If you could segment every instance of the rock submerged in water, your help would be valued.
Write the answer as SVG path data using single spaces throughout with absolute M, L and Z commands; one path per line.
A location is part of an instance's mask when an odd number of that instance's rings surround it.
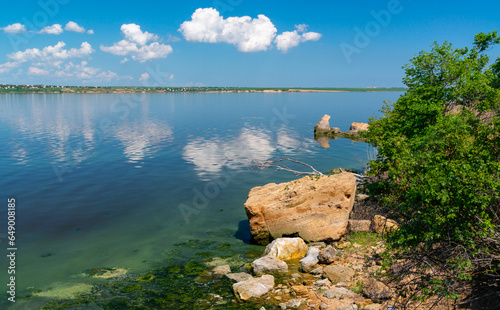
M 228 278 L 236 282 L 240 282 L 252 279 L 254 278 L 249 274 L 244 272 L 240 272 L 238 273 L 229 273 L 225 275 Z
M 274 286 L 274 277 L 271 275 L 264 275 L 258 278 L 255 278 L 233 284 L 233 289 L 235 294 L 239 299 L 244 301 L 248 300 L 252 298 L 257 298 L 269 292 Z
M 246 212 L 249 219 L 252 241 L 258 244 L 266 245 L 273 239 L 289 236 L 298 236 L 307 242 L 322 241 L 336 241 L 346 234 L 349 215 L 353 206 L 356 189 L 356 178 L 350 173 L 342 173 L 318 178 L 309 176 L 290 182 L 278 184 L 273 183 L 251 189 L 245 205 Z

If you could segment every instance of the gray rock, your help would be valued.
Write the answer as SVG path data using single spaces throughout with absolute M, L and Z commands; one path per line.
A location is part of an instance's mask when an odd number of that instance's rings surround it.
M 314 286 L 318 287 L 327 286 L 331 285 L 331 283 L 329 279 L 321 279 L 323 280 L 319 280 L 314 283 Z
M 337 310 L 357 310 L 358 308 L 356 304 L 352 304 L 352 305 L 341 306 L 337 307 Z
M 345 288 L 339 287 L 335 287 L 324 292 L 324 296 L 329 299 L 337 298 L 338 299 L 348 297 L 354 297 L 356 294 L 353 292 Z
M 350 268 L 340 265 L 332 265 L 325 267 L 323 271 L 323 276 L 328 279 L 334 284 L 341 282 L 347 282 L 351 281 L 352 277 L 353 277 L 355 272 Z
M 323 272 L 323 268 L 324 270 L 323 266 L 319 266 L 321 267 L 318 267 L 314 269 L 311 271 L 310 272 L 311 274 L 316 275 L 321 275 Z
M 259 275 L 270 273 L 274 273 L 287 272 L 288 270 L 288 265 L 284 262 L 276 258 L 269 256 L 265 256 L 263 257 L 258 259 L 253 262 L 253 270 L 254 274 Z
M 364 296 L 375 301 L 379 301 L 390 298 L 392 294 L 392 290 L 383 283 L 374 279 L 375 278 L 369 278 L 368 280 L 364 282 L 363 291 L 362 291 Z
M 318 263 L 318 257 L 320 250 L 318 246 L 314 247 L 310 246 L 305 257 L 301 260 L 300 261 L 300 265 L 301 265 L 299 269 L 301 272 L 308 273 L 314 269 Z
M 296 299 L 291 299 L 284 303 L 279 304 L 281 309 L 283 310 L 290 309 L 299 309 L 303 303 L 304 305 L 306 300 L 303 298 L 300 298 Z
M 322 249 L 319 253 L 318 257 L 319 263 L 324 264 L 330 264 L 334 262 L 337 259 L 336 250 L 330 246 L 329 246 L 326 248 Z
M 249 274 L 244 272 L 241 272 L 237 273 L 230 273 L 226 274 L 226 277 L 236 282 L 240 282 L 248 280 L 254 278 Z
M 224 265 L 222 266 L 217 266 L 212 268 L 211 271 L 215 276 L 221 275 L 225 275 L 232 272 L 229 265 Z
M 252 298 L 257 298 L 263 295 L 268 293 L 274 286 L 274 277 L 270 275 L 263 275 L 262 277 L 256 278 L 251 279 L 233 284 L 233 289 L 236 296 L 241 300 L 248 300 Z

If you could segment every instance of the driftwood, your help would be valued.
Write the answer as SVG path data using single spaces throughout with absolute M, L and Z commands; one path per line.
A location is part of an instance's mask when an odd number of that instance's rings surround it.
M 316 169 L 312 166 L 306 163 L 299 161 L 286 157 L 275 157 L 267 160 L 255 161 L 253 163 L 253 169 L 259 170 L 263 170 L 271 168 L 276 168 L 277 171 L 287 171 L 292 173 L 296 175 L 304 175 L 323 176 L 326 175 Z M 295 170 L 289 167 L 282 163 L 287 161 L 293 163 L 303 165 L 311 169 L 313 171 L 301 171 Z M 339 172 L 347 172 L 352 173 L 355 177 L 358 183 L 364 183 L 365 181 L 369 177 L 363 174 L 359 174 L 344 170 L 343 168 L 339 168 Z
M 275 168 L 279 171 L 281 170 L 288 171 L 296 175 L 316 175 L 321 176 L 325 175 L 317 170 L 312 166 L 303 162 L 291 159 L 287 157 L 276 157 L 266 160 L 258 161 L 254 161 L 253 168 L 259 170 L 263 170 L 271 168 Z M 287 161 L 299 164 L 308 167 L 312 170 L 308 172 L 295 170 L 281 163 Z

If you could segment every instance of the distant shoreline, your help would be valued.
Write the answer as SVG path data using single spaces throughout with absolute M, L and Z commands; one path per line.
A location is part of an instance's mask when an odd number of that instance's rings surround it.
M 55 86 L 33 85 L 0 85 L 0 94 L 116 94 L 139 93 L 316 93 L 339 92 L 405 92 L 406 88 L 260 88 L 238 87 L 92 87 L 70 86 Z

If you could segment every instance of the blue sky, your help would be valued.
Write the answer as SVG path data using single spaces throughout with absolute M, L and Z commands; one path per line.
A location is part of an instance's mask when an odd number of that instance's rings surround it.
M 79 85 L 223 86 L 274 87 L 388 87 L 402 86 L 403 66 L 421 50 L 428 50 L 432 42 L 448 41 L 459 47 L 471 45 L 475 33 L 500 30 L 500 1 L 411 1 L 407 0 L 369 1 L 279 1 L 220 0 L 200 1 L 147 1 L 41 0 L 3 3 L 0 15 L 0 83 Z M 500 57 L 500 46 L 490 51 L 493 57 Z

